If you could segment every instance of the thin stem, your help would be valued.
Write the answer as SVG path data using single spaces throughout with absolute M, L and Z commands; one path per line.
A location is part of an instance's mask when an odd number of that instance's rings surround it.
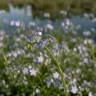
M 69 96 L 67 91 L 68 87 L 65 80 L 64 76 L 64 72 L 62 70 L 60 66 L 60 64 L 53 55 L 48 47 L 45 47 L 49 55 L 54 62 L 60 74 L 63 84 L 64 88 L 64 92 L 65 96 Z

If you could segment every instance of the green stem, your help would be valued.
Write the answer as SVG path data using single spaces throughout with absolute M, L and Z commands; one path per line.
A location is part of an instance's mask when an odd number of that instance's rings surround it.
M 68 87 L 65 80 L 64 76 L 64 72 L 62 70 L 60 66 L 60 64 L 56 59 L 51 52 L 49 48 L 45 47 L 49 55 L 54 62 L 60 74 L 63 84 L 64 88 L 64 92 L 65 96 L 69 96 L 67 91 Z

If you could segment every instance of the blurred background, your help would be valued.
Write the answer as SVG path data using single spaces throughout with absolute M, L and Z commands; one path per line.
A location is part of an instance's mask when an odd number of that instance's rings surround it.
M 96 96 L 96 0 L 0 0 L 0 96 Z

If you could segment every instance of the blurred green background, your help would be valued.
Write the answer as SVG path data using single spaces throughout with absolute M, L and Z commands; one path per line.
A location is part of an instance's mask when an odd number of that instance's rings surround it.
M 0 9 L 4 8 L 7 9 L 8 9 L 8 4 L 11 3 L 16 6 L 16 5 L 20 6 L 24 5 L 29 4 L 33 6 L 33 11 L 36 10 L 34 11 L 41 12 L 39 11 L 44 12 L 51 12 L 49 13 L 54 14 L 56 13 L 60 10 L 65 10 L 71 12 L 75 14 L 79 14 L 83 12 L 89 12 L 96 13 L 96 0 L 2 0 L 0 3 Z

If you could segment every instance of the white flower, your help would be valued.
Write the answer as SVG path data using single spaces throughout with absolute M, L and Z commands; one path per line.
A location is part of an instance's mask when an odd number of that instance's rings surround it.
M 69 82 L 71 83 L 69 84 L 75 84 L 77 81 L 77 79 L 75 78 Z
M 76 85 L 75 85 L 71 87 L 71 91 L 74 95 L 75 94 L 78 92 L 78 89 Z
M 0 48 L 3 47 L 3 43 L 1 41 L 0 44 Z
M 11 57 L 12 55 L 12 53 L 8 53 L 8 57 Z
M 5 38 L 3 36 L 0 36 L 0 41 L 1 41 Z
M 22 53 L 21 50 L 18 50 L 17 53 L 19 55 Z
M 16 57 L 19 55 L 15 52 L 13 52 L 13 56 Z
M 54 74 L 53 72 L 53 78 L 55 79 L 59 79 L 60 76 L 59 73 L 55 72 Z
M 23 70 L 23 74 L 28 74 L 28 68 L 24 68 Z
M 76 71 L 76 73 L 80 73 L 82 71 L 78 68 Z
M 24 52 L 24 50 L 20 49 L 19 49 L 16 51 L 17 55 L 23 54 Z
M 63 23 L 62 21 L 61 26 L 64 27 L 65 25 L 64 21 Z
M 37 88 L 36 91 L 36 93 L 40 93 L 40 89 Z
M 68 27 L 71 23 L 69 19 L 66 19 L 66 24 Z
M 10 23 L 11 26 L 14 26 L 15 24 L 16 23 L 12 20 Z
M 38 32 L 38 35 L 41 36 L 42 36 L 42 32 Z
M 22 34 L 21 33 L 20 38 L 25 38 L 25 36 L 26 35 Z
M 16 21 L 15 23 L 16 27 L 19 27 L 20 25 L 20 21 Z
M 30 70 L 30 75 L 35 76 L 37 75 L 37 70 L 33 68 Z
M 60 13 L 62 15 L 67 15 L 67 11 L 63 10 L 61 10 Z
M 40 54 L 40 55 L 37 59 L 39 63 L 42 63 L 44 60 L 44 58 L 42 54 Z
M 50 14 L 48 13 L 44 13 L 44 17 L 46 18 L 50 18 Z
M 88 58 L 84 58 L 84 63 L 88 64 L 89 63 L 89 59 Z
M 10 20 L 10 25 L 13 26 L 19 27 L 20 25 L 20 21 L 16 21 L 12 20 L 11 22 Z
M 93 96 L 92 93 L 93 92 L 89 92 L 88 96 Z
M 47 26 L 46 27 L 51 30 L 55 29 L 54 28 L 51 24 L 47 24 Z
M 92 39 L 85 39 L 84 42 L 85 45 L 90 44 L 94 43 L 93 42 Z
M 90 82 L 86 80 L 84 80 L 83 83 L 85 86 L 91 86 L 91 82 Z
M 91 32 L 89 31 L 84 31 L 83 34 L 85 36 L 90 36 L 91 34 Z
M 30 66 L 29 64 L 28 69 L 31 70 L 32 68 L 31 64 Z
M 76 52 L 77 52 L 77 48 L 74 48 L 73 51 Z
M 21 40 L 22 39 L 18 37 L 17 39 L 16 37 L 16 42 L 20 42 Z
M 85 18 L 89 18 L 89 14 L 85 13 L 84 12 L 84 16 Z

